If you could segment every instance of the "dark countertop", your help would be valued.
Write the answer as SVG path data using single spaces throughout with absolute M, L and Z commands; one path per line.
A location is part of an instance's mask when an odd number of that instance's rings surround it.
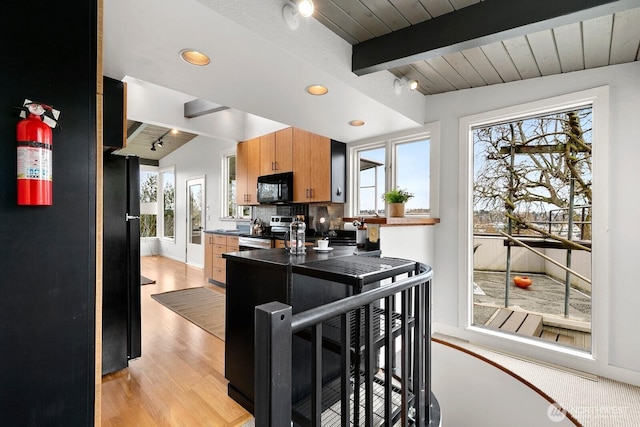
M 336 246 L 332 251 L 326 252 L 322 252 L 307 248 L 305 255 L 291 255 L 287 250 L 282 248 L 270 249 L 260 249 L 236 252 L 224 253 L 222 257 L 230 260 L 252 264 L 256 263 L 265 264 L 263 263 L 285 266 L 302 264 L 306 262 L 328 259 L 335 257 L 351 255 L 355 253 L 364 253 L 365 251 L 360 249 L 355 246 Z
M 204 233 L 214 234 L 233 235 L 238 235 L 240 234 L 240 230 L 236 229 L 216 229 L 214 230 L 204 230 Z

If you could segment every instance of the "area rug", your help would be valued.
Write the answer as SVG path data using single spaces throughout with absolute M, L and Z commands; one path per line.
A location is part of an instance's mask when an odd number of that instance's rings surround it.
M 142 275 L 140 277 L 140 283 L 141 287 L 143 285 L 155 284 L 156 282 L 155 280 L 148 278 Z
M 225 296 L 215 291 L 202 287 L 190 288 L 151 295 L 151 297 L 166 307 L 208 332 L 224 341 L 225 339 Z

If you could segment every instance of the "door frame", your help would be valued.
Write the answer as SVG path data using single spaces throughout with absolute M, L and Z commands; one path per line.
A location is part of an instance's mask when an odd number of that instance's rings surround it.
M 204 243 L 201 238 L 200 245 L 195 245 L 190 243 L 190 219 L 191 215 L 190 202 L 190 190 L 189 192 L 190 185 L 197 185 L 197 181 L 201 181 L 202 189 L 201 223 L 202 233 L 206 227 L 206 216 L 205 212 L 206 202 L 206 176 L 203 174 L 186 179 L 185 186 L 186 193 L 185 196 L 185 264 L 201 267 L 204 267 Z M 188 255 L 191 254 L 197 253 L 194 263 L 194 257 Z

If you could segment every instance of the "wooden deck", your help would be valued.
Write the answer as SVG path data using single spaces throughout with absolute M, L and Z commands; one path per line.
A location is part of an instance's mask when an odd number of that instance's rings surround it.
M 550 341 L 552 341 L 571 346 L 575 345 L 575 337 L 544 329 L 542 316 L 522 311 L 516 311 L 505 308 L 501 308 L 496 311 L 487 322 L 485 326 L 506 332 L 515 333 L 527 336 L 538 337 Z

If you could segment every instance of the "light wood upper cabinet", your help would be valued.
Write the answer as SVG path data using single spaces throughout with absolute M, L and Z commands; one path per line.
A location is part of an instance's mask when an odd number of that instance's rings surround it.
M 258 176 L 294 171 L 294 203 L 328 202 L 345 203 L 346 144 L 303 130 L 294 128 L 287 128 L 254 139 L 238 143 L 236 161 L 237 205 L 257 205 L 256 189 Z
M 299 129 L 293 128 L 293 161 L 294 183 L 294 202 L 320 202 L 331 201 L 331 140 L 328 138 Z
M 257 204 L 257 196 L 256 192 L 257 182 L 257 178 L 260 174 L 260 138 L 255 138 L 250 140 L 241 142 L 237 144 L 236 162 L 237 170 L 237 191 L 236 196 L 238 205 L 253 205 Z
M 260 175 L 267 175 L 292 171 L 292 150 L 293 132 L 292 128 L 287 128 L 276 132 L 265 135 L 260 137 Z

